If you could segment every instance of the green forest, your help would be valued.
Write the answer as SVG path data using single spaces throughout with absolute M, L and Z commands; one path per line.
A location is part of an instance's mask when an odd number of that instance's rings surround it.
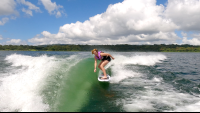
M 168 45 L 163 44 L 145 45 L 132 45 L 126 44 L 108 45 L 80 45 L 70 44 L 72 45 L 66 44 L 55 44 L 53 45 L 40 45 L 36 46 L 30 45 L 0 45 L 0 50 L 9 51 L 90 51 L 95 48 L 101 50 L 108 50 L 113 51 L 128 52 L 135 51 L 142 52 L 146 51 L 159 52 L 200 52 L 200 46 L 188 45 L 189 44 L 179 45 L 174 44 Z

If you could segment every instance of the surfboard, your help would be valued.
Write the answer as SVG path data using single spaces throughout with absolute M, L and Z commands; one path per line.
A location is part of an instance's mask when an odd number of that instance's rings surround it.
M 107 74 L 107 79 L 100 79 L 105 75 L 99 75 L 98 77 L 98 81 L 103 82 L 109 82 L 111 77 L 109 77 L 111 76 Z

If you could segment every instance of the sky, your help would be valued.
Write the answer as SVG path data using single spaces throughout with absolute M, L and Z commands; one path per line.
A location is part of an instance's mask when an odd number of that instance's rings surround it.
M 59 44 L 75 44 L 102 45 L 129 44 L 136 45 L 147 44 L 151 45 L 156 44 L 180 44 L 200 45 L 200 0 L 0 0 L 0 45 L 36 45 Z

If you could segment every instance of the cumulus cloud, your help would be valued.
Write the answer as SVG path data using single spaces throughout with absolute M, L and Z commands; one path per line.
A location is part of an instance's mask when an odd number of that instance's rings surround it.
M 12 44 L 17 44 L 21 42 L 21 39 L 12 39 L 9 41 L 6 42 Z
M 99 14 L 91 18 L 83 23 L 79 22 L 74 23 L 65 25 L 60 28 L 60 32 L 66 33 L 70 38 L 82 36 L 91 38 L 102 37 L 114 38 L 118 38 L 118 36 L 126 36 L 134 34 L 134 35 L 141 34 L 153 34 L 161 32 L 159 31 L 166 32 L 173 32 L 173 30 L 178 27 L 172 22 L 164 18 L 163 19 L 162 13 L 164 9 L 164 6 L 160 5 L 161 6 L 156 6 L 156 1 L 154 0 L 142 0 L 138 1 L 128 0 L 123 1 L 125 2 L 115 4 L 113 5 L 109 5 L 105 13 Z
M 61 12 L 64 14 L 62 10 L 60 10 L 64 7 L 60 5 L 55 4 L 57 3 L 55 2 L 51 2 L 51 0 L 40 0 L 44 6 L 46 10 L 47 10 L 49 14 L 54 15 L 56 15 L 57 19 L 58 18 L 62 16 Z
M 166 7 L 162 5 L 156 5 L 156 0 L 124 0 L 123 2 L 114 4 L 110 4 L 105 12 L 100 14 L 95 15 L 87 20 L 83 22 L 77 22 L 60 26 L 58 34 L 52 34 L 48 31 L 44 31 L 39 35 L 37 35 L 28 41 L 34 44 L 54 44 L 58 43 L 79 44 L 124 44 L 122 43 L 131 44 L 158 44 L 163 43 L 168 44 L 177 42 L 177 40 L 181 40 L 174 31 L 178 29 L 180 31 L 186 31 L 181 33 L 183 37 L 182 42 L 183 44 L 187 44 L 198 45 L 200 38 L 200 34 L 193 34 L 189 39 L 186 32 L 191 31 L 200 32 L 200 0 L 168 0 Z M 63 15 L 63 6 L 58 5 L 50 0 L 40 0 L 49 14 L 54 15 L 58 18 Z M 19 14 L 15 9 L 16 4 L 14 0 L 1 0 L 0 9 L 0 16 L 2 15 Z M 27 1 L 23 0 L 16 0 L 17 2 L 22 4 L 28 6 L 28 8 L 22 8 L 22 11 L 31 16 L 33 15 L 32 11 L 40 12 L 40 8 Z M 5 17 L 0 20 L 0 25 L 4 25 L 5 23 L 9 21 L 9 17 Z M 10 40 L 8 43 L 15 43 Z M 17 17 L 11 17 L 14 19 Z
M 11 45 L 9 44 L 16 45 L 22 45 L 20 44 L 25 45 L 26 43 L 27 42 L 20 40 L 22 39 L 11 39 L 10 41 L 6 41 L 6 45 Z
M 14 0 L 1 0 L 0 5 L 0 16 L 4 15 L 17 14 L 19 13 L 16 11 L 15 10 L 16 4 Z
M 0 21 L 0 25 L 3 25 L 9 21 L 9 17 L 5 17 L 8 16 L 13 14 L 17 16 L 20 14 L 15 10 L 16 4 L 14 0 L 1 0 L 0 5 L 0 16 L 4 16 Z M 16 16 L 11 16 L 14 17 Z
M 23 0 L 17 0 L 17 2 L 22 4 L 28 6 L 28 9 L 22 8 L 22 12 L 24 12 L 28 15 L 33 16 L 32 11 L 33 10 L 35 10 L 37 12 L 41 12 L 39 7 L 36 6 L 30 2 Z
M 46 31 L 42 32 L 40 37 L 35 37 L 29 40 L 30 42 L 40 44 L 66 43 L 73 44 L 124 44 L 122 43 L 131 44 L 159 44 L 163 43 L 168 44 L 176 43 L 177 41 L 182 39 L 175 34 L 175 30 L 186 31 L 195 31 L 200 32 L 200 0 L 169 0 L 165 8 L 163 5 L 156 5 L 156 0 L 124 0 L 123 2 L 114 4 L 110 4 L 105 12 L 100 14 L 95 15 L 87 20 L 83 22 L 76 21 L 76 23 L 66 24 L 60 27 L 58 34 L 52 34 Z M 191 36 L 194 38 L 187 38 L 187 33 L 182 32 L 183 39 L 182 40 L 183 44 L 188 43 L 186 44 L 199 45 L 200 35 L 198 34 Z M 48 7 L 46 8 L 51 14 L 56 8 L 56 3 L 52 4 L 49 0 L 42 0 L 43 2 L 45 1 L 49 3 Z
M 192 37 L 199 39 L 200 39 L 200 33 L 198 34 L 192 34 Z
M 200 33 L 198 34 L 191 34 L 191 37 L 190 35 L 191 38 L 188 38 L 187 34 L 188 36 L 188 34 L 184 32 L 181 33 L 183 37 L 182 42 L 181 44 L 185 44 L 196 45 L 200 45 Z
M 8 16 L 13 14 L 17 16 L 20 14 L 15 10 L 16 4 L 14 0 L 1 0 L 0 5 L 0 16 L 4 16 L 0 21 L 0 25 L 3 25 L 9 21 L 9 17 L 5 17 Z M 11 19 L 14 17 L 16 16 L 11 16 L 13 17 Z
M 186 44 L 195 45 L 200 45 L 200 40 L 196 38 L 188 39 L 186 38 L 188 37 L 183 37 L 182 44 Z
M 200 29 L 200 0 L 168 0 L 168 3 L 165 12 L 165 16 L 172 20 L 179 28 L 180 30 L 191 31 L 191 30 L 195 31 L 199 31 Z
M 105 13 L 95 15 L 84 22 L 77 21 L 76 23 L 66 24 L 60 27 L 58 34 L 54 34 L 48 33 L 46 34 L 42 32 L 43 37 L 35 37 L 29 40 L 30 42 L 47 44 L 52 43 L 56 43 L 56 41 L 64 42 L 68 43 L 81 44 L 105 44 L 128 43 L 132 44 L 147 43 L 152 43 L 173 42 L 180 38 L 174 33 L 174 29 L 179 27 L 169 19 L 164 17 L 163 13 L 165 9 L 163 5 L 156 5 L 156 0 L 138 0 L 140 1 L 132 0 L 125 0 L 121 3 L 113 4 L 109 5 Z
M 5 23 L 9 21 L 9 18 L 5 17 L 1 19 L 3 20 L 0 21 L 0 25 L 4 25 Z
M 42 38 L 40 34 L 37 34 L 34 38 L 28 40 L 28 42 L 29 42 L 33 43 L 37 45 L 50 44 L 54 44 L 65 43 L 69 43 L 73 41 L 70 39 L 65 39 L 65 35 L 64 33 L 52 34 L 51 33 L 47 31 L 43 31 L 41 34 L 42 34 Z

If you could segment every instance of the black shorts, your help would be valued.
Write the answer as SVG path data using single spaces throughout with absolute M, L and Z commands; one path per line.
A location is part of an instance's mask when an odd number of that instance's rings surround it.
M 103 56 L 102 61 L 107 60 L 107 61 L 111 61 L 111 59 L 108 55 L 108 58 L 107 56 Z

